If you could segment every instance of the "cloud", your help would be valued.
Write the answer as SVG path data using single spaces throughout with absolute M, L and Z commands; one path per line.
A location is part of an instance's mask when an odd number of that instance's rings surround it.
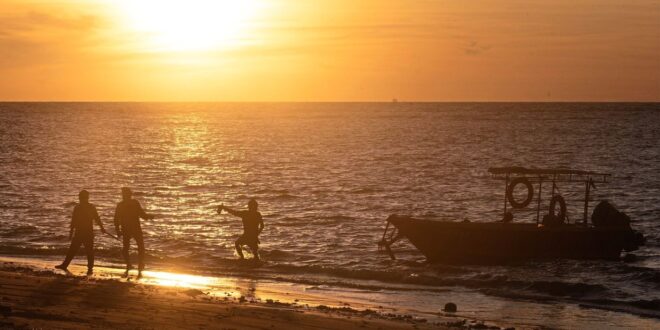
M 476 56 L 484 53 L 490 50 L 493 47 L 490 45 L 483 45 L 478 42 L 473 40 L 468 43 L 464 48 L 465 55 L 466 54 L 472 56 Z
M 101 26 L 101 19 L 97 16 L 85 14 L 52 14 L 47 12 L 43 10 L 31 10 L 0 14 L 0 69 L 10 69 L 33 65 L 49 65 L 66 61 L 79 61 L 78 54 L 93 47 L 96 30 Z
M 57 16 L 43 12 L 33 10 L 26 13 L 17 15 L 7 15 L 0 18 L 0 35 L 10 35 L 15 33 L 26 32 L 45 29 L 58 29 L 78 31 L 90 30 L 98 25 L 98 17 L 91 15 Z

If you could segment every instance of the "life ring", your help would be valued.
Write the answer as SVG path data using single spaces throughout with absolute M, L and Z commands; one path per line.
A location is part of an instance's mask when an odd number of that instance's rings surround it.
M 562 223 L 566 217 L 566 205 L 565 200 L 561 195 L 555 194 L 552 198 L 550 202 L 549 211 L 549 213 L 551 217 L 555 217 L 555 212 L 556 204 L 559 203 L 560 208 L 560 212 L 557 216 L 561 221 Z
M 514 209 L 519 209 L 523 208 L 527 206 L 531 203 L 533 196 L 533 189 L 532 185 L 528 179 L 524 177 L 520 177 L 512 180 L 507 188 L 506 193 L 506 197 L 509 202 Z M 514 199 L 513 194 L 516 185 L 523 184 L 527 187 L 527 196 L 525 200 L 521 202 L 518 202 Z

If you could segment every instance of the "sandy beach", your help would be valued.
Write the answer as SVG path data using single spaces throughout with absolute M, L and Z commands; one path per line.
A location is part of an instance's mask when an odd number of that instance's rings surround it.
M 354 309 L 349 307 L 335 308 L 322 305 L 313 306 L 279 302 L 271 299 L 264 301 L 244 296 L 235 296 L 231 293 L 208 292 L 195 288 L 195 277 L 190 278 L 170 276 L 171 282 L 164 281 L 158 285 L 154 285 L 154 279 L 147 274 L 144 281 L 133 278 L 121 278 L 118 273 L 101 271 L 90 277 L 80 275 L 83 269 L 73 266 L 71 274 L 64 274 L 36 265 L 14 261 L 3 261 L 0 267 L 0 328 L 41 328 L 45 329 L 98 328 L 143 328 L 147 329 L 170 328 L 205 329 L 365 329 L 444 329 L 448 325 L 409 316 Z

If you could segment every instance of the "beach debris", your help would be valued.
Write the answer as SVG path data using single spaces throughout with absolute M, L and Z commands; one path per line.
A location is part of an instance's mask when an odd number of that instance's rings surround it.
M 470 326 L 471 329 L 489 329 L 492 328 L 486 325 L 482 322 L 479 322 Z
M 191 289 L 184 291 L 184 295 L 185 294 L 192 297 L 196 297 L 196 296 L 204 294 L 201 290 L 195 289 Z
M 465 326 L 468 320 L 464 319 L 459 321 L 447 322 L 446 322 L 442 324 L 448 327 L 457 327 L 461 328 Z
M 243 303 L 247 301 L 247 300 L 244 296 L 240 296 L 239 301 L 241 303 Z
M 450 312 L 452 313 L 457 311 L 457 305 L 455 303 L 449 302 L 450 303 L 446 303 L 443 310 L 445 312 Z

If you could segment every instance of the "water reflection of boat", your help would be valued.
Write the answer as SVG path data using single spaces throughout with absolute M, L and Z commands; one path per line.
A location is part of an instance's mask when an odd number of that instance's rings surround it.
M 630 227 L 630 219 L 607 202 L 602 202 L 594 208 L 591 218 L 591 223 L 587 223 L 590 190 L 598 183 L 606 183 L 610 175 L 596 172 L 558 169 L 530 169 L 518 167 L 489 168 L 492 177 L 505 181 L 504 215 L 502 220 L 495 222 L 458 222 L 418 219 L 407 216 L 391 215 L 387 220 L 386 228 L 379 245 L 383 248 L 394 258 L 391 248 L 392 244 L 402 238 L 406 238 L 430 261 L 461 262 L 501 262 L 510 260 L 563 258 L 582 259 L 618 259 L 622 251 L 633 251 L 645 243 L 643 235 Z M 558 183 L 572 183 L 583 184 L 585 189 L 583 221 L 571 223 L 567 221 L 566 204 L 558 189 Z M 521 209 L 528 207 L 533 201 L 534 185 L 538 185 L 536 203 L 536 223 L 512 223 L 513 215 L 507 208 Z M 550 199 L 550 208 L 541 220 L 541 191 L 544 183 L 552 184 Z M 515 200 L 514 191 L 520 185 L 527 187 L 527 197 L 522 201 Z

